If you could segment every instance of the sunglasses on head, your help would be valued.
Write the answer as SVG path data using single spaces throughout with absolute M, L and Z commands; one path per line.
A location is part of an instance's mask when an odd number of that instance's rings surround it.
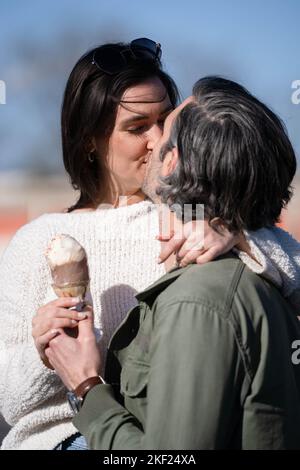
M 111 46 L 103 46 L 100 48 L 95 50 L 92 59 L 92 64 L 94 64 L 102 71 L 110 75 L 113 75 L 118 73 L 131 62 L 138 60 L 151 60 L 155 62 L 159 62 L 162 54 L 161 45 L 147 38 L 141 38 L 131 41 L 130 46 L 125 46 L 121 51 Z

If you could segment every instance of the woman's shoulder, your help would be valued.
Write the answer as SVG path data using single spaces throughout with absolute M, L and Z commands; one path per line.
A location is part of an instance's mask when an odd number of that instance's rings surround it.
M 146 216 L 145 225 L 149 216 L 155 214 L 155 207 L 149 200 L 141 203 L 119 209 L 88 211 L 76 211 L 69 213 L 65 212 L 47 213 L 40 216 L 19 228 L 11 240 L 6 250 L 20 251 L 29 253 L 43 250 L 52 238 L 59 233 L 67 233 L 73 236 L 88 238 L 95 232 L 99 233 L 99 228 L 104 227 L 109 231 L 109 227 L 126 229 L 131 226 L 134 228 L 137 224 L 140 229 L 142 221 Z
M 37 237 L 41 238 L 45 237 L 49 229 L 58 222 L 63 219 L 67 219 L 68 214 L 60 213 L 46 213 L 32 220 L 18 229 L 14 236 L 17 238 L 26 238 L 34 234 Z
M 3 256 L 4 256 L 11 252 L 18 253 L 23 257 L 35 255 L 33 254 L 45 246 L 48 241 L 51 234 L 60 220 L 63 220 L 67 214 L 49 213 L 51 214 L 44 214 L 29 222 L 18 229 L 13 236 L 4 252 Z

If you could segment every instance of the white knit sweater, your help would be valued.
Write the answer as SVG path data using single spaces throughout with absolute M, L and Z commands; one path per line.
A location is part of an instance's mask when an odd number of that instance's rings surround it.
M 59 233 L 69 234 L 78 240 L 85 248 L 88 256 L 95 321 L 95 327 L 103 331 L 103 336 L 99 344 L 103 357 L 110 337 L 129 309 L 136 304 L 135 294 L 145 288 L 165 273 L 164 267 L 156 262 L 160 249 L 159 242 L 155 240 L 158 230 L 158 216 L 154 205 L 147 200 L 141 203 L 116 209 L 104 209 L 93 212 L 80 212 L 68 214 L 46 214 L 20 229 L 14 237 L 1 259 L 0 268 L 0 307 L 2 323 L 0 346 L 0 410 L 6 420 L 12 427 L 2 444 L 2 449 L 52 449 L 59 443 L 77 431 L 71 422 L 72 414 L 66 401 L 66 390 L 56 373 L 46 368 L 41 361 L 35 348 L 31 334 L 31 321 L 38 308 L 55 298 L 51 285 L 51 275 L 45 259 L 44 252 L 51 238 Z M 264 263 L 265 255 L 255 244 L 260 261 Z M 259 267 L 246 258 L 252 270 L 265 271 Z M 278 284 L 282 284 L 280 277 L 271 273 L 270 277 Z M 293 280 L 293 285 L 299 286 L 300 259 L 298 262 L 298 279 Z

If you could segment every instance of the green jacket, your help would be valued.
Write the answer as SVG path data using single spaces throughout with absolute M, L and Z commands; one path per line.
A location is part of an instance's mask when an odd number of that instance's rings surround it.
M 292 343 L 300 338 L 300 322 L 276 288 L 252 272 L 231 254 L 202 266 L 193 265 L 186 268 L 173 270 L 137 296 L 140 305 L 131 310 L 112 338 L 108 355 L 106 379 L 109 384 L 96 386 L 87 395 L 80 413 L 74 417 L 73 423 L 86 438 L 91 449 L 193 449 L 300 449 L 300 366 L 292 363 Z

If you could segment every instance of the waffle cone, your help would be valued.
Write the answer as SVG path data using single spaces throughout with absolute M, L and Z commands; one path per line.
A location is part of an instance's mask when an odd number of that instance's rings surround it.
M 89 280 L 85 282 L 75 283 L 68 283 L 59 286 L 55 284 L 52 284 L 53 289 L 57 296 L 60 297 L 78 297 L 81 301 L 84 300 L 85 296 L 89 284 Z

